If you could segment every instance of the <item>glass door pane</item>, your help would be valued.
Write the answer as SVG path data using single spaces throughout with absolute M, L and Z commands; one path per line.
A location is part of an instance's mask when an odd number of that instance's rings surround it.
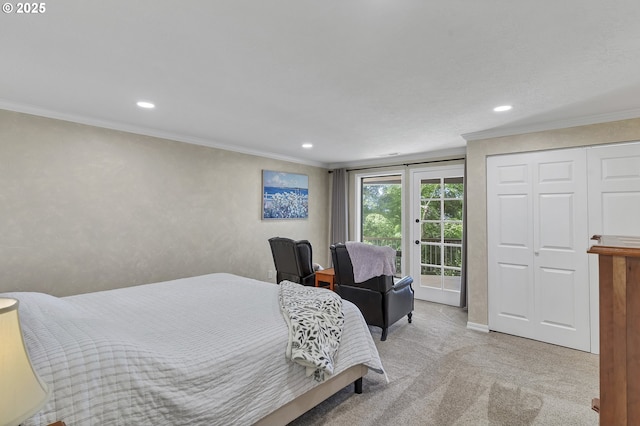
M 462 258 L 463 200 L 463 167 L 440 174 L 435 171 L 416 172 L 412 176 L 413 191 L 418 196 L 413 198 L 419 202 L 418 216 L 415 220 L 417 232 L 414 231 L 414 247 L 419 249 L 419 256 L 411 258 L 418 264 L 412 267 L 417 298 L 456 305 L 459 299 Z
M 396 250 L 396 275 L 402 275 L 401 259 L 402 249 L 402 182 L 401 175 L 365 177 L 361 179 L 361 235 L 362 242 L 380 246 L 390 246 Z

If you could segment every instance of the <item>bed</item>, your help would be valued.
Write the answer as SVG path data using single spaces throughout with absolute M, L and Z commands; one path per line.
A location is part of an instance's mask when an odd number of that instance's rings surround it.
M 196 277 L 60 298 L 41 293 L 17 292 L 1 294 L 20 300 L 19 314 L 26 345 L 35 369 L 52 390 L 51 398 L 40 412 L 23 425 L 46 425 L 62 419 L 68 425 L 142 425 L 171 424 L 212 425 L 285 424 L 344 387 L 362 378 L 369 369 L 384 374 L 383 367 L 367 326 L 355 305 L 343 300 L 344 324 L 332 374 L 320 383 L 307 375 L 304 367 L 284 357 L 290 333 L 279 303 L 279 286 L 230 274 L 212 274 Z

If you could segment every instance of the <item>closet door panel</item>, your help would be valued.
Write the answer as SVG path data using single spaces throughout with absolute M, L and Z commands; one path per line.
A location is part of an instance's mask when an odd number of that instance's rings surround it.
M 490 219 L 488 241 L 489 250 L 488 255 L 490 265 L 489 276 L 489 328 L 525 337 L 533 337 L 534 315 L 534 298 L 532 253 L 533 249 L 533 232 L 529 224 L 532 220 L 531 165 L 525 155 L 491 157 L 487 159 L 487 170 L 488 188 L 490 200 L 487 207 L 487 212 Z
M 530 250 L 531 248 L 529 235 L 526 224 L 526 220 L 531 216 L 528 211 L 530 203 L 529 194 L 499 194 L 497 198 L 498 206 L 497 212 L 500 216 L 498 232 L 498 244 L 500 248 L 508 250 Z
M 640 236 L 640 141 L 622 144 L 592 147 L 587 149 L 588 169 L 589 205 L 589 235 L 617 235 Z M 589 266 L 591 286 L 591 311 L 597 313 L 599 309 L 598 261 L 596 256 L 589 256 Z M 599 321 L 598 314 L 593 314 L 591 321 L 592 352 L 599 353 Z
M 540 222 L 539 229 L 539 250 L 560 251 L 575 251 L 574 243 L 575 245 L 574 227 L 572 224 L 575 213 L 574 208 L 575 200 L 573 194 L 540 194 L 538 201 L 539 217 L 549 218 Z
M 497 283 L 499 287 L 498 292 L 498 300 L 496 306 L 498 310 L 498 315 L 503 318 L 516 319 L 514 320 L 528 322 L 532 317 L 532 310 L 529 302 L 529 290 L 531 285 L 530 278 L 531 274 L 527 265 L 500 263 L 498 266 L 498 278 Z
M 571 331 L 576 331 L 576 312 L 574 300 L 576 288 L 575 271 L 550 268 L 540 268 L 540 272 L 539 276 L 541 280 L 539 284 L 540 290 L 540 298 L 546 302 L 540 306 L 540 324 L 547 327 L 567 329 Z
M 601 235 L 627 235 L 629 230 L 634 228 L 639 219 L 640 209 L 640 193 L 626 192 L 622 193 L 600 193 L 602 226 L 604 230 Z M 631 235 L 640 236 L 640 229 L 636 229 Z
M 590 351 L 590 328 L 588 262 L 586 252 L 588 248 L 586 152 L 581 148 L 535 153 L 534 158 L 536 172 L 533 189 L 535 195 L 533 224 L 534 232 L 536 331 L 537 339 L 547 342 L 582 350 Z
M 640 236 L 640 221 L 638 217 L 640 210 L 640 142 L 612 146 L 592 147 L 588 151 L 589 182 L 590 200 L 589 211 L 590 215 L 589 226 L 590 233 L 612 235 L 631 235 Z

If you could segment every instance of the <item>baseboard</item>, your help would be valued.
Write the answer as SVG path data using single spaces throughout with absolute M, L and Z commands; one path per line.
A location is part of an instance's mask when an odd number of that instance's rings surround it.
M 467 328 L 476 331 L 488 333 L 489 329 L 488 325 L 475 323 L 471 322 L 467 322 Z

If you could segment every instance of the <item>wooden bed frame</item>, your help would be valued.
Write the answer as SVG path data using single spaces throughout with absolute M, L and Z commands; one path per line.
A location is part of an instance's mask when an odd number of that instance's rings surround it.
M 367 373 L 368 369 L 364 364 L 359 364 L 349 368 L 341 373 L 331 378 L 266 416 L 256 423 L 256 425 L 263 426 L 277 424 L 287 424 L 352 383 L 355 385 L 355 393 L 362 394 L 362 379 Z

